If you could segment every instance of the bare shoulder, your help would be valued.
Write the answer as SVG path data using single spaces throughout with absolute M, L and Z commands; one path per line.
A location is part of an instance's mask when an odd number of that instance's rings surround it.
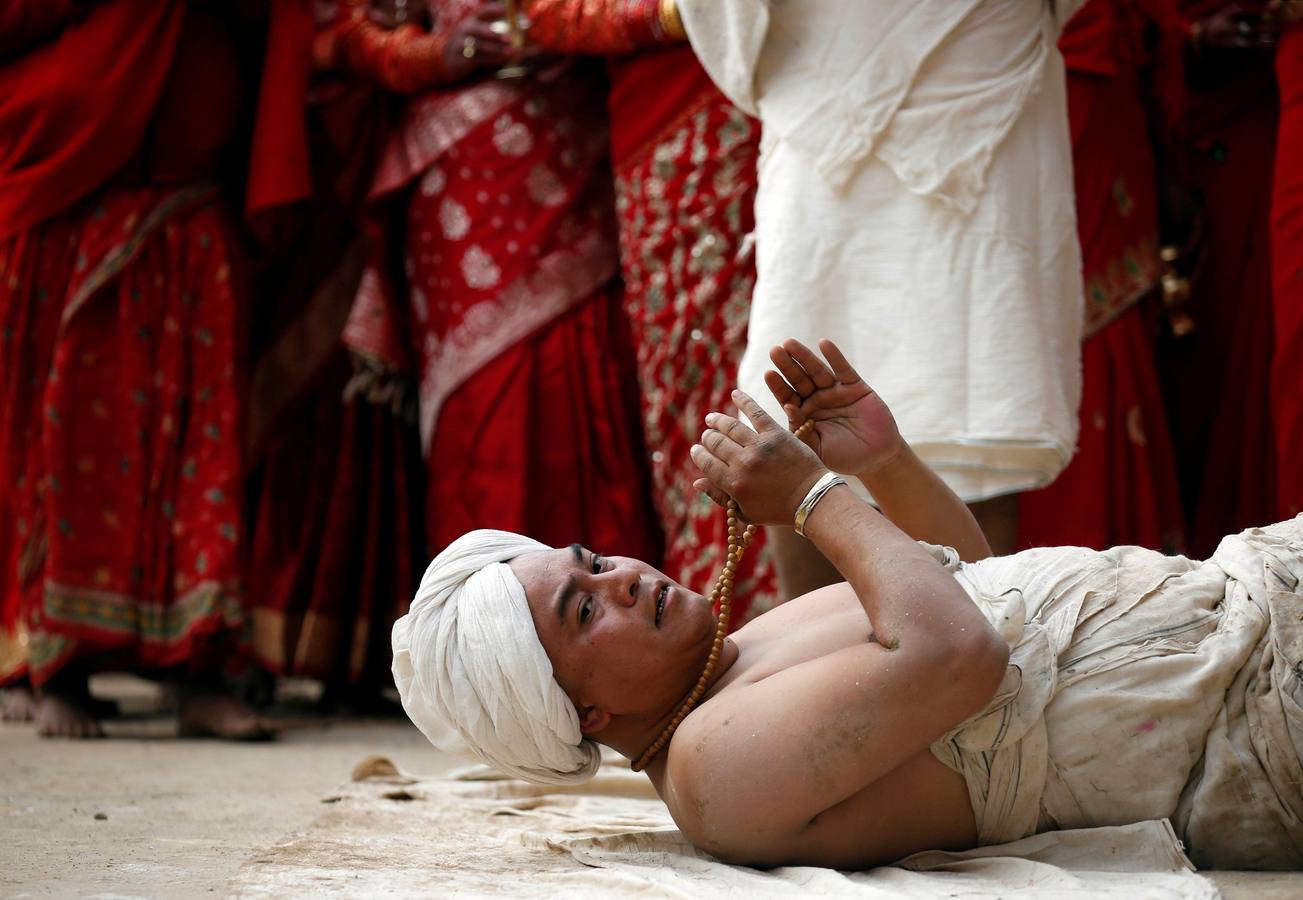
M 721 789 L 728 779 L 719 777 L 724 770 L 738 766 L 751 766 L 760 761 L 745 753 L 749 735 L 743 733 L 744 722 L 739 714 L 746 702 L 755 700 L 754 685 L 736 685 L 732 689 L 723 691 L 684 720 L 670 743 L 664 780 L 663 797 L 677 825 L 694 844 L 722 858 L 730 858 L 730 849 L 720 837 L 719 830 L 731 831 L 731 824 L 737 817 L 738 798 Z
M 783 747 L 792 747 L 801 727 L 790 713 L 808 708 L 813 696 L 836 691 L 838 679 L 829 680 L 816 672 L 827 657 L 872 644 L 872 632 L 864 612 L 848 585 L 839 584 L 805 595 L 762 615 L 732 636 L 742 652 L 724 688 L 685 719 L 672 740 L 668 754 L 663 795 L 680 829 L 697 844 L 720 856 L 730 857 L 719 834 L 735 839 L 760 817 L 775 831 L 787 824 L 798 829 L 820 812 L 808 791 L 795 804 L 772 784 L 754 785 L 746 774 L 771 770 Z
M 997 682 L 975 677 L 958 677 L 947 655 L 922 642 L 889 649 L 876 641 L 866 616 L 832 588 L 824 594 L 767 621 L 738 633 L 740 655 L 731 679 L 681 724 L 669 747 L 660 793 L 679 827 L 694 844 L 727 861 L 756 865 L 785 864 L 797 859 L 820 865 L 854 865 L 888 858 L 890 852 L 963 843 L 945 828 L 971 818 L 965 786 L 929 754 L 928 745 L 989 700 Z M 898 827 L 902 809 L 925 808 L 950 809 L 942 823 L 924 816 L 913 830 Z M 893 826 L 882 815 L 894 808 Z M 752 628 L 777 623 L 781 628 Z
M 862 694 L 879 662 L 871 657 L 878 648 L 860 637 L 847 647 L 808 647 L 805 653 L 775 663 L 766 653 L 747 675 L 732 683 L 683 721 L 669 748 L 662 795 L 679 828 L 698 846 L 728 861 L 750 864 L 771 863 L 827 809 L 871 783 L 875 774 L 847 764 L 846 751 L 852 747 L 864 749 L 876 742 L 877 727 L 837 711 L 873 702 Z M 785 650 L 801 642 L 792 638 Z

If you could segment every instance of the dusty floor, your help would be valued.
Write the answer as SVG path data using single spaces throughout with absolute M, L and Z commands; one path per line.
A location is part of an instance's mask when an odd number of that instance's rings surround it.
M 413 726 L 395 721 L 298 722 L 277 741 L 264 744 L 231 744 L 208 740 L 176 741 L 174 719 L 157 714 L 158 689 L 145 682 L 120 677 L 96 680 L 95 689 L 100 696 L 126 697 L 123 720 L 105 723 L 110 739 L 84 742 L 38 740 L 30 726 L 0 724 L 0 897 L 185 897 L 219 895 L 246 857 L 312 821 L 321 809 L 320 798 L 347 779 L 354 764 L 366 755 L 383 752 L 408 771 L 433 774 L 445 770 L 453 761 L 433 750 Z
M 29 726 L 0 725 L 0 897 L 94 897 L 98 898 L 219 896 L 241 864 L 256 851 L 309 824 L 321 810 L 321 798 L 347 779 L 355 762 L 375 752 L 387 755 L 407 771 L 436 775 L 458 762 L 433 750 L 412 726 L 394 721 L 299 721 L 275 743 L 238 745 L 211 741 L 177 741 L 173 720 L 158 713 L 159 692 L 152 684 L 117 676 L 94 683 L 98 694 L 125 698 L 124 719 L 106 724 L 109 740 L 85 742 L 38 740 Z M 1216 879 L 1228 900 L 1282 900 L 1303 897 L 1303 875 L 1216 873 Z

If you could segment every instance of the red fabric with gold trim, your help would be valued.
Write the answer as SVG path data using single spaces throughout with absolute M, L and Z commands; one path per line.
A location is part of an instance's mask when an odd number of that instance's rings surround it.
M 201 666 L 227 651 L 244 623 L 239 597 L 239 540 L 241 524 L 241 391 L 236 365 L 241 330 L 228 224 L 206 190 L 116 190 L 0 244 L 0 479 L 10 486 L 4 517 L 13 516 L 15 548 L 0 555 L 17 563 L 3 573 L 3 636 L 0 640 L 0 676 L 13 677 L 26 670 L 39 685 L 72 658 L 115 652 L 131 668 Z
M 358 391 L 358 358 L 346 342 L 344 324 L 355 295 L 360 267 L 371 251 L 382 257 L 387 245 L 379 234 L 369 247 L 359 233 L 368 227 L 362 212 L 387 121 L 385 106 L 367 85 L 333 78 L 313 86 L 310 105 L 311 171 L 300 174 L 317 187 L 295 217 L 302 227 L 265 292 L 276 299 L 268 337 L 258 349 L 249 423 L 267 436 L 254 447 L 248 587 L 253 625 L 252 646 L 258 662 L 272 673 L 321 679 L 331 693 L 341 689 L 371 691 L 391 682 L 389 632 L 392 622 L 407 609 L 424 562 L 420 522 L 424 474 L 415 425 L 396 402 L 403 396 L 395 372 L 407 356 L 366 353 L 364 373 L 376 379 Z
M 694 591 L 706 593 L 722 565 L 727 535 L 723 512 L 690 487 L 698 473 L 688 454 L 708 411 L 732 408 L 730 396 L 744 344 L 756 267 L 746 240 L 753 227 L 760 125 L 735 109 L 715 87 L 686 43 L 659 48 L 635 41 L 621 16 L 602 15 L 606 0 L 537 0 L 528 4 L 532 39 L 559 53 L 619 54 L 609 60 L 611 137 L 615 170 L 626 308 L 632 328 L 641 389 L 643 433 L 651 453 L 653 497 L 665 540 L 664 571 Z M 741 564 L 735 584 L 733 628 L 777 602 L 777 579 L 772 556 L 760 532 Z
M 650 504 L 644 451 L 638 426 L 638 401 L 631 343 L 618 289 L 613 286 L 587 298 L 538 331 L 504 350 L 447 399 L 430 451 L 428 509 L 431 554 L 472 528 L 493 527 L 527 534 L 555 547 L 579 542 L 604 555 L 619 555 L 657 562 L 661 552 L 659 530 Z
M 756 265 L 747 238 L 753 228 L 760 124 L 733 107 L 708 79 L 688 47 L 682 46 L 612 61 L 611 111 L 626 297 L 625 304 L 632 325 L 642 391 L 643 427 L 652 460 L 653 495 L 666 541 L 664 570 L 693 590 L 707 593 L 723 564 L 727 537 L 723 511 L 691 487 L 699 473 L 687 453 L 700 434 L 706 412 L 734 409 L 730 398 L 744 346 Z M 776 572 L 762 529 L 744 558 L 735 581 L 733 621 L 735 628 L 774 605 L 778 596 Z
M 389 405 L 371 402 L 364 396 L 346 398 L 346 386 L 354 373 L 347 351 L 339 345 L 323 373 L 313 380 L 313 391 L 280 420 L 257 474 L 258 492 L 250 546 L 249 587 L 253 625 L 253 649 L 259 662 L 274 674 L 318 678 L 333 690 L 348 685 L 374 689 L 391 682 L 389 632 L 393 621 L 404 613 L 416 587 L 422 556 L 418 501 L 423 489 L 422 464 L 415 429 Z
M 1114 75 L 1081 74 L 1069 68 L 1067 81 L 1070 129 L 1073 139 L 1076 204 L 1085 286 L 1084 336 L 1089 338 L 1154 287 L 1163 274 L 1159 256 L 1157 172 L 1135 70 L 1124 66 Z
M 377 183 L 389 191 L 416 177 L 407 205 L 406 274 L 411 286 L 408 317 L 419 350 L 421 436 L 428 448 L 427 541 L 432 554 L 472 527 L 517 530 L 558 546 L 579 541 L 600 551 L 657 558 L 660 540 L 648 507 L 645 459 L 638 430 L 633 368 L 618 304 L 618 251 L 600 77 L 581 64 L 567 64 L 514 83 L 495 80 L 419 98 L 404 115 L 401 138 L 381 164 Z

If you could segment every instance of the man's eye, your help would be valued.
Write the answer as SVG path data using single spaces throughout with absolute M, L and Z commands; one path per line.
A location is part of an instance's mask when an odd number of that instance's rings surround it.
M 591 570 L 593 574 L 600 574 L 602 558 L 594 553 L 591 562 Z
M 591 598 L 586 598 L 582 603 L 580 608 L 579 619 L 580 623 L 583 624 L 588 620 L 591 614 L 592 601 Z

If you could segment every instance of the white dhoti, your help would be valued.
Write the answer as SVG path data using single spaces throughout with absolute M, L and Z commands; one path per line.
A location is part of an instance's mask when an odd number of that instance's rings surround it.
M 808 343 L 831 337 L 889 404 L 907 441 L 968 502 L 1048 484 L 1066 464 L 1075 446 L 1080 385 L 1081 279 L 1062 60 L 1055 46 L 1059 25 L 1049 3 L 1024 0 L 679 0 L 689 37 L 705 68 L 734 103 L 762 119 L 763 131 L 756 213 L 757 279 L 739 385 L 784 421 L 762 380 L 771 346 L 791 336 Z
M 988 708 L 933 745 L 933 754 L 966 777 L 982 843 L 999 843 L 1049 829 L 1091 827 L 1169 817 L 1193 861 L 1202 867 L 1234 869 L 1299 869 L 1303 862 L 1303 515 L 1293 520 L 1224 539 L 1212 558 L 1201 563 L 1129 546 L 1100 553 L 1079 548 L 1042 549 L 959 567 L 955 576 L 1012 645 L 1005 681 Z

